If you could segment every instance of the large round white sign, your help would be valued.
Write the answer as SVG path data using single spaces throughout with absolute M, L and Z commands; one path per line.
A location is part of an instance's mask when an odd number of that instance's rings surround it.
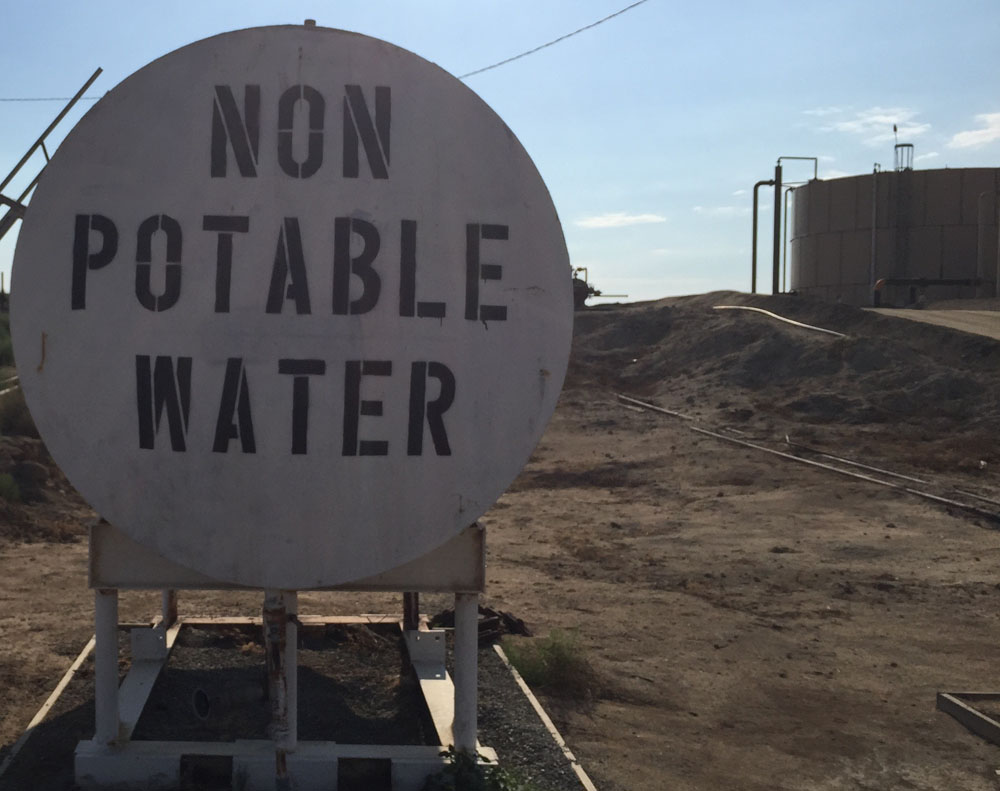
M 106 95 L 71 132 L 43 174 L 20 231 L 12 280 L 12 328 L 22 386 L 41 435 L 73 484 L 103 516 L 141 543 L 212 578 L 251 586 L 300 589 L 342 583 L 392 568 L 436 547 L 478 518 L 511 482 L 529 456 L 554 408 L 566 369 L 572 330 L 571 274 L 561 228 L 548 192 L 526 152 L 500 118 L 456 78 L 410 52 L 368 37 L 330 29 L 288 26 L 242 30 L 195 42 L 142 68 Z

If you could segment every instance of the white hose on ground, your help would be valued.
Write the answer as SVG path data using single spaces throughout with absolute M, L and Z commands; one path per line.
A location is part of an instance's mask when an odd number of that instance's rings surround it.
M 764 309 L 750 306 L 728 305 L 718 305 L 713 307 L 714 310 L 743 310 L 755 312 L 763 314 L 775 319 L 798 327 L 815 331 L 839 337 L 847 337 L 844 333 L 796 321 L 779 315 Z

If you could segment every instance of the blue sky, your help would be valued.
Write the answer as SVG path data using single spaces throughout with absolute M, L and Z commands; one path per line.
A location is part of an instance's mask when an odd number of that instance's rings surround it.
M 959 2 L 742 2 L 649 0 L 628 12 L 537 53 L 466 80 L 514 130 L 546 179 L 562 221 L 573 264 L 588 267 L 592 283 L 603 291 L 643 299 L 728 288 L 750 290 L 751 190 L 756 180 L 771 178 L 777 156 L 818 156 L 820 179 L 870 172 L 874 162 L 893 167 L 893 122 L 899 126 L 899 141 L 915 144 L 916 168 L 1000 166 L 999 5 L 995 0 Z M 231 29 L 314 19 L 321 25 L 358 31 L 403 46 L 459 76 L 542 44 L 624 8 L 630 0 L 357 0 L 282 2 L 203 0 L 199 3 L 69 2 L 0 0 L 0 97 L 70 97 L 98 65 L 105 71 L 87 95 L 98 96 L 156 57 L 198 39 Z M 61 102 L 0 102 L 0 170 L 5 176 L 61 107 Z M 761 261 L 770 261 L 771 192 L 762 188 Z M 83 102 L 49 138 L 53 148 L 92 102 Z M 0 241 L 0 270 L 9 273 L 16 232 Z M 809 178 L 811 164 L 787 163 L 785 181 Z M 40 156 L 25 169 L 28 180 L 42 164 Z M 3 192 L 17 195 L 21 178 Z

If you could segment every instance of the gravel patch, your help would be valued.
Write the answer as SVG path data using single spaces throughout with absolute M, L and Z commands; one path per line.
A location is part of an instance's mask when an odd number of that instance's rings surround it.
M 404 672 L 401 642 L 392 629 L 363 626 L 336 626 L 302 631 L 299 655 L 299 738 L 373 744 L 433 744 L 434 732 L 412 673 Z M 134 734 L 135 739 L 224 741 L 265 737 L 269 712 L 264 696 L 264 659 L 259 628 L 208 629 L 184 627 L 165 671 L 159 677 Z M 581 787 L 569 763 L 492 647 L 486 646 L 479 651 L 479 741 L 496 750 L 501 764 L 541 791 L 580 791 Z M 93 736 L 93 657 L 89 658 L 64 692 L 49 717 L 35 732 L 0 781 L 0 790 L 73 791 L 73 752 L 78 741 Z M 201 716 L 193 703 L 198 690 L 205 692 L 210 704 L 207 716 Z M 127 668 L 127 636 L 122 641 L 123 671 Z

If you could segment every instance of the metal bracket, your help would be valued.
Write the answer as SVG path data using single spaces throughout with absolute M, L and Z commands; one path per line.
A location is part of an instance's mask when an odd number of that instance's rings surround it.
M 27 207 L 23 204 L 0 193 L 0 203 L 9 206 L 11 211 L 19 219 L 23 219 Z
M 166 659 L 168 654 L 165 631 L 162 627 L 152 627 L 148 628 L 134 628 L 130 630 L 130 640 L 132 660 L 136 662 L 149 661 L 162 661 Z
M 437 664 L 443 667 L 445 663 L 445 629 L 422 630 L 408 630 L 404 632 L 407 650 L 412 664 L 419 662 Z

